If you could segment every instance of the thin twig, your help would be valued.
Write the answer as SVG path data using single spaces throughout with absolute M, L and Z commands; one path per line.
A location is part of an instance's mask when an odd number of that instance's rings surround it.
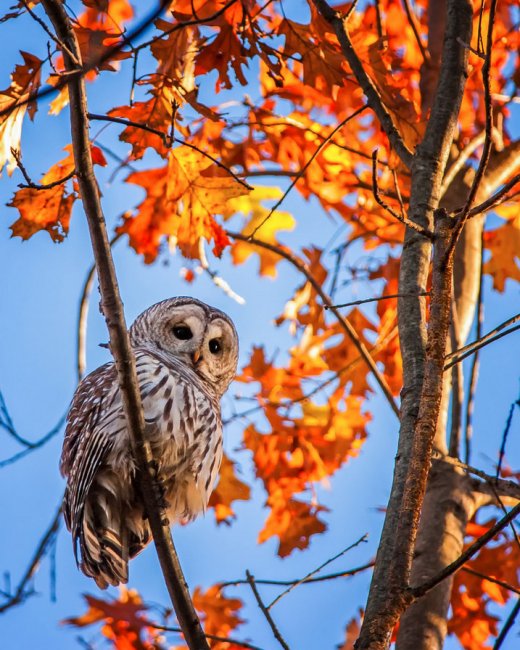
M 520 397 L 511 404 L 502 437 L 497 466 L 496 473 L 497 479 L 500 475 L 505 454 L 505 451 L 508 437 L 512 422 L 515 407 L 520 407 Z
M 520 598 L 518 598 L 508 617 L 495 642 L 492 650 L 499 650 L 516 620 L 517 615 L 520 611 Z
M 376 381 L 382 390 L 390 406 L 398 418 L 399 416 L 399 408 L 396 403 L 386 380 L 379 370 L 370 353 L 351 324 L 336 308 L 332 303 L 330 298 L 313 276 L 306 264 L 291 252 L 283 248 L 258 239 L 252 239 L 250 236 L 225 230 L 226 234 L 234 239 L 242 241 L 271 251 L 282 257 L 288 261 L 305 276 L 321 299 L 324 306 L 327 306 L 332 312 L 358 351 L 373 374 Z
M 99 281 L 103 310 L 110 336 L 110 349 L 114 357 L 127 427 L 138 470 L 139 489 L 141 493 L 167 588 L 188 645 L 191 650 L 210 650 L 192 602 L 173 542 L 168 521 L 159 502 L 153 469 L 154 460 L 149 439 L 145 435 L 145 422 L 135 364 L 135 357 L 129 341 L 121 298 L 93 167 L 89 136 L 85 82 L 82 76 L 74 76 L 69 82 L 71 132 L 74 156 L 79 167 L 78 176 L 81 197 L 89 228 Z M 41 0 L 58 36 L 80 59 L 81 55 L 77 38 L 63 4 L 58 0 Z M 64 51 L 65 69 L 74 71 L 74 64 Z
M 358 300 L 340 304 L 332 305 L 336 308 L 340 308 L 354 306 L 373 302 L 377 302 L 389 299 L 413 297 L 414 298 L 427 296 L 431 295 L 429 291 L 424 291 L 416 293 L 411 293 L 391 294 L 368 299 Z M 330 309 L 330 306 L 325 306 L 324 309 Z
M 246 574 L 247 581 L 250 586 L 259 607 L 270 626 L 276 639 L 284 650 L 290 650 L 287 644 L 278 629 L 268 609 L 265 605 L 258 591 L 254 577 L 247 569 Z
M 417 23 L 417 19 L 410 6 L 409 0 L 403 0 L 403 4 L 411 27 L 413 31 L 415 38 L 422 55 L 424 62 L 427 63 L 430 61 L 430 55 L 428 51 L 425 47 L 420 36 Z
M 248 642 L 229 637 L 224 637 L 212 634 L 206 633 L 205 638 L 238 646 L 252 650 L 263 650 L 259 647 Z M 148 627 L 167 632 L 182 633 L 181 627 L 176 627 L 166 626 L 147 621 L 146 624 Z
M 432 459 L 444 462 L 456 467 L 460 468 L 469 473 L 479 477 L 497 491 L 501 496 L 505 496 L 520 500 L 520 485 L 515 481 L 509 479 L 499 478 L 491 475 L 477 468 L 467 464 L 454 457 L 444 455 L 437 451 L 432 452 Z
M 211 279 L 215 286 L 224 292 L 229 297 L 240 305 L 244 305 L 246 302 L 244 298 L 233 290 L 229 283 L 216 272 L 210 268 L 205 249 L 204 239 L 200 237 L 199 244 L 199 249 L 200 267 Z
M 393 217 L 404 225 L 418 233 L 428 238 L 432 241 L 434 240 L 434 233 L 427 229 L 399 214 L 388 204 L 381 198 L 377 180 L 378 149 L 375 149 L 372 154 L 372 188 L 374 197 L 377 203 Z
M 497 585 L 507 590 L 520 595 L 520 589 L 506 582 L 489 575 L 480 572 L 468 566 L 465 566 L 461 569 L 465 572 L 481 578 L 482 579 Z
M 61 515 L 61 499 L 60 504 L 49 526 L 40 541 L 33 556 L 14 593 L 7 601 L 0 605 L 0 614 L 21 603 L 32 593 L 27 591 L 27 586 L 37 570 L 43 557 L 44 557 L 55 538 L 59 528 Z
M 468 218 L 481 214 L 490 210 L 499 204 L 504 202 L 516 195 L 516 193 L 512 196 L 505 196 L 514 186 L 520 182 L 520 174 L 517 174 L 492 196 L 488 199 L 470 210 L 468 214 Z M 464 209 L 461 209 L 460 213 Z
M 485 132 L 481 132 L 476 135 L 464 148 L 459 154 L 455 161 L 451 165 L 445 174 L 443 180 L 440 190 L 440 195 L 442 198 L 450 186 L 455 177 L 462 169 L 469 158 L 479 146 L 483 144 L 486 136 Z
M 355 111 L 334 128 L 329 135 L 325 137 L 307 161 L 299 171 L 297 175 L 293 179 L 287 189 L 258 226 L 256 226 L 249 236 L 251 240 L 255 235 L 265 224 L 277 210 L 298 181 L 302 178 L 306 171 L 315 159 L 331 140 L 336 133 L 341 130 L 346 123 L 360 114 L 368 108 L 367 106 L 363 106 Z
M 472 422 L 479 369 L 479 352 L 477 351 L 473 357 L 471 367 L 465 418 L 465 462 L 469 464 L 471 455 L 471 442 L 473 430 L 472 426 Z M 480 256 L 479 285 L 476 312 L 476 332 L 475 337 L 477 341 L 481 338 L 484 318 L 483 285 L 483 269 L 484 265 L 483 261 L 484 247 L 484 232 L 482 228 L 480 240 Z
M 72 52 L 68 49 L 66 45 L 55 36 L 42 19 L 39 18 L 31 8 L 27 0 L 21 0 L 26 10 L 33 19 L 35 21 L 38 23 L 51 39 L 53 41 L 57 44 L 60 49 L 67 52 L 70 57 L 75 64 L 79 66 L 79 61 Z M 50 57 L 48 61 L 51 61 Z
M 352 577 L 373 567 L 374 565 L 374 561 L 369 562 L 353 569 L 348 570 L 307 579 L 303 583 L 301 579 L 287 580 L 261 579 L 255 579 L 255 583 L 258 585 L 275 586 L 289 586 L 297 583 L 302 584 L 310 584 L 328 581 L 346 577 Z M 242 579 L 232 581 L 228 581 L 219 583 L 222 588 L 229 586 L 236 586 L 249 584 L 248 580 Z
M 498 326 L 479 339 L 453 352 L 446 356 L 448 363 L 444 366 L 444 370 L 447 370 L 455 364 L 460 362 L 483 347 L 490 344 L 503 337 L 519 329 L 520 329 L 520 324 L 516 325 L 505 331 L 502 331 L 507 327 L 516 323 L 520 320 L 520 313 L 502 323 Z
M 172 137 L 168 134 L 144 124 L 123 118 L 112 116 L 88 113 L 88 118 L 92 120 L 116 123 L 131 127 L 137 128 L 154 134 L 161 138 L 166 147 L 170 147 L 173 141 L 196 151 L 210 160 L 219 167 L 224 170 L 243 186 L 249 190 L 255 189 L 242 179 L 227 166 L 212 155 L 195 145 L 177 137 Z
M 344 17 L 324 0 L 312 0 L 315 6 L 323 18 L 328 22 L 335 32 L 343 52 L 356 78 L 368 100 L 369 105 L 375 113 L 391 144 L 405 166 L 410 167 L 413 159 L 413 154 L 406 145 L 390 114 L 386 108 L 375 85 L 366 72 L 361 61 L 355 51 L 352 44 L 348 31 L 347 21 L 348 17 Z
M 484 546 L 520 514 L 520 503 L 513 508 L 483 535 L 472 544 L 453 562 L 446 567 L 435 576 L 416 587 L 410 589 L 410 593 L 413 598 L 417 599 L 423 596 L 444 580 L 462 568 L 464 564 L 468 561 Z
M 328 565 L 341 557 L 346 553 L 356 547 L 363 542 L 366 542 L 368 538 L 368 534 L 365 534 L 355 542 L 344 549 L 333 557 L 328 559 L 318 567 L 310 572 L 298 581 L 295 582 L 288 587 L 275 598 L 267 607 L 268 611 L 285 596 L 298 586 L 306 582 Z
M 89 301 L 94 282 L 96 267 L 95 262 L 90 268 L 85 279 L 80 298 L 78 314 L 77 341 L 77 361 L 76 363 L 78 384 L 83 377 L 85 373 L 87 365 L 86 351 L 87 331 L 89 305 Z M 110 247 L 113 247 L 116 242 L 121 238 L 122 234 L 118 232 L 110 241 Z
M 11 152 L 16 161 L 19 168 L 26 181 L 26 184 L 19 184 L 18 187 L 23 188 L 29 188 L 39 190 L 47 190 L 63 184 L 74 177 L 76 174 L 76 170 L 74 169 L 68 174 L 61 179 L 47 184 L 37 184 L 32 181 L 28 173 L 21 160 L 20 152 L 11 147 Z

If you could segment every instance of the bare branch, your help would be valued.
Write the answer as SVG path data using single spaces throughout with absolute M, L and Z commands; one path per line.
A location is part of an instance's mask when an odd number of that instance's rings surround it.
M 347 24 L 348 16 L 344 17 L 338 12 L 331 8 L 325 0 L 312 0 L 315 6 L 322 16 L 330 25 L 336 34 L 342 49 L 343 53 L 368 100 L 368 103 L 378 118 L 392 146 L 402 161 L 407 167 L 411 166 L 413 155 L 404 142 L 390 114 L 386 108 L 376 87 L 366 72 L 361 61 L 355 51 L 349 36 Z
M 336 133 L 349 121 L 367 109 L 367 106 L 363 106 L 347 117 L 337 126 L 332 130 L 329 136 L 325 137 L 313 153 L 294 178 L 287 189 L 258 226 L 255 227 L 250 236 L 250 240 L 254 237 L 258 230 L 262 228 L 265 224 L 272 216 L 276 211 L 299 180 L 302 178 L 306 171 L 315 159 L 331 140 Z
M 303 579 L 285 580 L 263 579 L 255 579 L 255 583 L 258 585 L 281 586 L 290 586 L 296 584 L 310 584 L 328 581 L 346 577 L 352 577 L 373 567 L 374 565 L 374 561 L 372 561 L 356 568 L 331 574 Z M 219 583 L 221 587 L 242 585 L 249 584 L 248 580 L 242 579 L 232 581 L 228 581 Z
M 430 55 L 428 51 L 425 47 L 420 36 L 416 17 L 411 9 L 409 0 L 403 0 L 403 4 L 411 27 L 413 31 L 415 38 L 422 55 L 424 62 L 427 63 L 430 61 Z
M 175 549 L 167 520 L 159 503 L 158 494 L 154 481 L 153 456 L 149 440 L 144 436 L 145 425 L 140 393 L 136 375 L 135 360 L 127 332 L 121 299 L 93 168 L 89 138 L 85 84 L 82 75 L 71 77 L 69 84 L 71 129 L 74 157 L 77 166 L 81 197 L 87 218 L 94 254 L 102 299 L 102 306 L 110 336 L 110 348 L 115 360 L 119 383 L 129 435 L 139 471 L 138 478 L 146 512 L 168 590 L 180 624 L 190 649 L 207 650 L 208 645 L 190 596 Z M 79 46 L 69 18 L 62 3 L 57 0 L 41 0 L 58 36 L 75 54 L 76 58 L 81 59 Z M 65 66 L 68 71 L 77 72 L 74 63 L 64 51 Z
M 234 232 L 226 231 L 226 234 L 234 239 L 244 241 L 250 244 L 264 248 L 273 252 L 287 260 L 305 276 L 321 299 L 323 304 L 333 313 L 344 330 L 347 334 L 373 374 L 375 379 L 381 388 L 388 402 L 395 414 L 399 417 L 399 408 L 396 403 L 384 376 L 380 372 L 370 353 L 351 324 L 336 308 L 332 303 L 330 298 L 325 292 L 313 276 L 306 264 L 289 251 L 283 248 L 258 239 L 254 239 L 249 236 Z
M 59 528 L 61 515 L 61 499 L 60 505 L 49 526 L 40 541 L 32 558 L 15 591 L 4 603 L 0 604 L 0 614 L 20 604 L 29 596 L 34 592 L 27 589 L 28 584 L 37 570 L 42 559 L 48 551 L 55 539 Z
M 284 650 L 290 650 L 287 644 L 278 629 L 268 609 L 265 605 L 258 591 L 254 578 L 249 571 L 246 571 L 247 582 L 250 586 L 259 607 L 270 626 L 276 639 Z
M 429 296 L 431 292 L 425 291 L 423 292 L 407 294 L 391 294 L 368 299 L 358 300 L 340 304 L 332 305 L 336 308 L 341 308 L 346 307 L 355 306 L 368 303 L 381 301 L 389 299 L 402 298 L 413 298 Z M 330 309 L 330 307 L 326 305 L 324 308 L 326 309 Z
M 327 560 L 318 567 L 310 572 L 300 580 L 292 584 L 275 598 L 267 607 L 268 611 L 286 595 L 301 584 L 306 582 L 325 567 L 341 557 L 346 553 L 356 547 L 360 544 L 368 540 L 368 534 L 365 534 L 355 542 L 344 549 L 339 553 Z
M 517 194 L 517 192 L 511 196 L 506 196 L 510 189 L 520 182 L 520 174 L 517 174 L 492 196 L 488 199 L 470 210 L 468 214 L 468 218 L 481 214 L 490 210 L 502 203 L 508 200 Z
M 520 313 L 505 321 L 495 328 L 479 339 L 445 356 L 448 361 L 443 370 L 447 370 L 455 364 L 460 362 L 483 347 L 490 344 L 503 337 L 519 329 L 520 329 L 520 324 L 516 325 L 505 331 L 502 331 L 506 328 L 520 320 Z
M 520 501 L 520 485 L 513 480 L 500 478 L 491 475 L 477 468 L 462 462 L 458 459 L 450 456 L 446 456 L 435 450 L 432 454 L 432 458 L 449 464 L 462 469 L 468 473 L 472 474 L 480 478 L 496 490 L 499 495 L 510 497 Z
M 16 161 L 19 168 L 26 181 L 27 184 L 19 184 L 18 187 L 23 188 L 29 188 L 39 190 L 47 190 L 65 183 L 76 175 L 76 171 L 75 169 L 61 179 L 47 184 L 37 184 L 32 181 L 28 173 L 21 160 L 20 152 L 13 148 L 11 148 L 11 152 Z
M 502 438 L 496 472 L 497 479 L 500 475 L 505 453 L 506 446 L 508 437 L 512 422 L 515 407 L 520 407 L 520 397 L 511 404 L 506 423 L 502 436 Z
M 518 598 L 497 638 L 493 647 L 493 650 L 499 650 L 502 646 L 503 643 L 514 624 L 517 616 L 520 611 L 520 598 Z
M 372 156 L 372 186 L 374 197 L 377 203 L 397 220 L 407 227 L 424 236 L 433 241 L 434 237 L 434 233 L 427 229 L 399 214 L 388 204 L 381 198 L 378 186 L 377 177 L 378 150 L 374 149 Z
M 53 41 L 57 44 L 59 48 L 66 52 L 75 64 L 79 66 L 79 62 L 73 53 L 68 49 L 66 45 L 55 36 L 42 19 L 39 18 L 31 8 L 27 0 L 21 0 L 26 10 L 33 19 L 34 21 L 38 23 L 51 39 Z M 49 61 L 51 60 L 49 56 Z
M 492 527 L 486 533 L 480 537 L 461 554 L 459 558 L 443 569 L 438 575 L 418 586 L 410 589 L 410 593 L 414 599 L 420 598 L 448 577 L 462 568 L 466 562 L 470 560 L 475 554 L 520 514 L 520 503 L 513 508 Z

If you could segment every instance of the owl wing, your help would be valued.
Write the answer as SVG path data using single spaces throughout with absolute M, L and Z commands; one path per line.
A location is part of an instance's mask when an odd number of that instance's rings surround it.
M 86 498 L 95 476 L 114 443 L 114 439 L 109 426 L 106 426 L 107 417 L 118 419 L 122 411 L 118 395 L 116 370 L 113 363 L 107 363 L 91 373 L 81 382 L 76 391 L 67 418 L 67 423 L 60 465 L 61 474 L 68 478 L 67 487 L 65 492 L 63 512 L 67 527 L 72 531 L 76 555 L 77 540 L 82 534 L 81 529 Z M 104 426 L 100 426 L 100 421 L 104 421 Z

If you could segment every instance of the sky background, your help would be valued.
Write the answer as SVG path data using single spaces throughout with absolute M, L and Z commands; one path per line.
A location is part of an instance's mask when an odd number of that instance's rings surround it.
M 75 206 L 69 237 L 58 246 L 43 232 L 26 242 L 10 238 L 9 225 L 18 217 L 15 209 L 0 207 L 0 258 L 3 272 L 0 287 L 0 387 L 19 434 L 35 441 L 54 426 L 67 408 L 76 385 L 76 333 L 79 296 L 92 256 L 86 224 L 79 202 Z M 243 476 L 252 487 L 252 501 L 236 503 L 237 518 L 233 525 L 216 527 L 212 512 L 189 526 L 175 529 L 174 537 L 189 585 L 207 587 L 219 581 L 243 577 L 247 568 L 258 578 L 295 578 L 303 576 L 368 532 L 369 540 L 326 568 L 335 572 L 368 562 L 375 552 L 390 484 L 398 431 L 396 417 L 376 391 L 368 406 L 373 416 L 359 458 L 350 461 L 325 485 L 317 488 L 319 500 L 331 510 L 325 517 L 329 532 L 312 537 L 310 548 L 282 560 L 276 556 L 276 540 L 257 546 L 256 537 L 266 517 L 263 488 L 253 477 L 250 454 L 237 450 L 243 425 L 235 423 L 225 431 L 225 449 L 239 464 Z M 286 330 L 274 327 L 273 321 L 301 281 L 288 263 L 280 262 L 277 282 L 258 278 L 255 256 L 243 266 L 233 268 L 226 253 L 216 269 L 247 302 L 239 306 L 204 276 L 187 286 L 179 275 L 185 263 L 179 255 L 163 256 L 159 262 L 147 267 L 123 239 L 113 250 L 128 324 L 146 307 L 169 296 L 190 294 L 230 313 L 238 328 L 241 347 L 240 365 L 247 363 L 252 346 L 263 342 L 269 351 L 281 350 L 280 360 L 293 342 Z M 10 574 L 11 585 L 16 585 L 60 501 L 64 483 L 58 471 L 62 432 L 44 447 L 16 463 L 0 469 L 0 511 L 3 519 L 0 540 L 0 589 L 3 574 Z M 50 559 L 45 559 L 33 585 L 37 593 L 24 604 L 0 616 L 0 641 L 3 647 L 38 650 L 79 648 L 77 630 L 60 625 L 60 620 L 86 610 L 81 593 L 100 594 L 94 583 L 76 570 L 68 531 L 61 529 L 56 548 L 56 601 L 51 601 Z M 334 648 L 343 641 L 345 625 L 365 602 L 369 575 L 298 587 L 272 610 L 275 619 L 291 648 Z M 476 407 L 473 464 L 492 472 L 510 404 L 519 396 L 519 333 L 483 349 Z M 22 144 L 24 162 L 35 180 L 62 156 L 62 149 L 70 140 L 67 109 L 59 117 L 47 117 L 48 101 L 42 101 L 34 124 L 25 119 Z M 280 236 L 283 242 L 296 247 L 309 242 L 322 247 L 330 241 L 340 224 L 339 219 L 325 216 L 316 204 L 303 202 L 294 191 L 283 205 L 297 217 L 297 231 Z M 0 25 L 2 44 L 0 87 L 8 87 L 10 72 L 20 60 L 19 49 L 45 57 L 47 43 L 39 27 L 26 17 Z M 120 214 L 142 199 L 140 190 L 116 182 L 127 174 L 124 170 L 110 183 L 115 166 L 111 163 L 98 174 L 108 226 L 112 233 Z M 130 586 L 138 589 L 146 602 L 168 605 L 168 598 L 152 546 L 131 563 Z M 277 646 L 247 587 L 229 588 L 225 594 L 245 599 L 244 617 L 249 622 L 233 634 L 267 649 Z M 484 332 L 489 330 L 518 311 L 519 286 L 508 280 L 504 294 L 495 293 L 487 277 L 484 286 L 486 306 Z M 129 76 L 109 75 L 88 89 L 91 112 L 103 112 L 128 100 Z M 89 314 L 88 371 L 109 360 L 108 352 L 98 345 L 108 340 L 95 288 Z M 506 457 L 518 470 L 520 417 L 514 418 Z M 375 289 L 361 282 L 349 285 L 337 295 L 343 301 L 374 295 Z M 0 181 L 0 206 L 8 202 L 22 177 L 18 171 L 10 179 L 5 171 Z M 116 141 L 120 128 L 109 125 L 99 138 L 123 156 L 127 148 Z M 21 449 L 6 434 L 0 431 L 0 461 Z M 223 405 L 225 414 L 230 412 L 230 401 L 245 388 L 233 384 Z M 210 103 L 215 81 L 209 74 L 201 97 Z M 354 247 L 346 263 L 359 263 L 366 254 Z M 502 648 L 509 650 L 518 647 L 517 629 Z M 268 601 L 278 593 L 277 588 L 265 587 L 262 591 Z M 97 643 L 100 636 L 88 628 L 82 636 Z M 257 98 L 252 69 L 250 95 Z M 93 124 L 92 134 L 99 132 L 99 125 Z M 450 639 L 447 648 L 459 647 Z

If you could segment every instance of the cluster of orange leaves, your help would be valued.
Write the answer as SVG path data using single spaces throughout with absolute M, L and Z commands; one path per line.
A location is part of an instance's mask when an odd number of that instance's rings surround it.
M 245 234 L 277 247 L 282 233 L 298 227 L 296 217 L 280 208 L 271 214 L 269 206 L 284 196 L 279 186 L 248 186 L 244 181 L 274 173 L 295 180 L 295 191 L 347 225 L 343 250 L 358 240 L 365 251 L 384 250 L 376 269 L 370 269 L 369 279 L 381 281 L 385 296 L 397 293 L 398 259 L 388 253 L 402 242 L 404 227 L 376 202 L 372 188 L 371 153 L 379 148 L 378 183 L 386 201 L 399 212 L 410 194 L 410 180 L 369 109 L 342 53 L 337 38 L 309 1 L 309 17 L 301 22 L 281 14 L 277 4 L 250 0 L 175 0 L 164 19 L 158 19 L 146 52 L 154 65 L 143 74 L 141 57 L 130 104 L 110 108 L 106 115 L 134 123 L 120 126 L 120 140 L 129 146 L 126 163 L 141 165 L 124 180 L 143 189 L 143 197 L 133 210 L 125 210 L 117 231 L 128 235 L 131 246 L 150 264 L 162 254 L 166 242 L 192 261 L 185 278 L 192 280 L 206 240 L 217 256 L 228 254 L 235 265 L 257 258 L 261 276 L 276 278 L 280 256 L 248 241 L 234 241 L 225 233 L 230 220 Z M 265 488 L 268 515 L 258 541 L 277 538 L 281 557 L 308 546 L 311 536 L 326 530 L 325 507 L 316 500 L 314 485 L 325 483 L 347 460 L 359 454 L 370 418 L 364 403 L 370 392 L 366 368 L 341 325 L 323 312 L 314 287 L 308 282 L 297 288 L 276 323 L 296 337 L 287 359 L 278 366 L 263 348 L 255 348 L 237 380 L 251 387 L 265 418 L 245 427 L 242 446 L 251 454 L 256 475 Z M 423 138 L 428 109 L 421 106 L 421 77 L 424 61 L 417 39 L 400 3 L 380 0 L 385 35 L 378 36 L 376 7 L 368 6 L 351 14 L 348 30 L 355 49 L 410 151 Z M 84 0 L 85 11 L 77 17 L 74 27 L 91 82 L 126 65 L 137 56 L 121 32 L 134 13 L 128 0 Z M 9 203 L 20 215 L 11 227 L 14 235 L 27 239 L 43 229 L 57 242 L 67 234 L 78 187 L 75 178 L 47 189 L 21 188 Z M 11 85 L 0 93 L 0 168 L 15 169 L 25 111 L 34 119 L 36 102 L 23 103 L 40 87 L 42 60 L 23 52 L 23 61 L 13 72 Z M 395 298 L 379 303 L 374 320 L 355 308 L 348 318 L 379 366 L 392 392 L 397 395 L 402 385 Z M 455 586 L 451 628 L 468 650 L 475 650 L 470 636 L 496 632 L 492 617 L 486 611 L 486 598 L 499 602 L 496 590 L 460 573 Z M 484 235 L 488 256 L 484 269 L 500 292 L 508 279 L 519 280 L 520 223 L 515 205 L 505 204 L 496 211 L 506 222 Z M 455 146 L 461 151 L 482 130 L 485 119 L 481 77 L 482 59 L 472 53 Z M 513 0 L 501 2 L 496 21 L 491 92 L 502 98 L 506 66 L 520 39 L 512 21 Z M 235 515 L 233 502 L 250 498 L 250 488 L 237 475 L 235 461 L 225 457 L 219 484 L 210 501 L 218 522 L 230 522 Z M 254 103 L 248 98 L 210 107 L 199 98 L 199 83 L 208 74 L 215 83 L 215 94 L 251 84 L 251 69 L 259 69 L 260 98 Z M 136 611 L 129 628 L 143 647 L 159 647 L 157 632 L 146 627 L 139 598 L 125 591 L 126 605 Z M 311 247 L 300 254 L 320 286 L 334 282 L 323 251 Z M 60 180 L 75 169 L 70 147 L 67 158 L 53 165 L 40 181 L 44 186 Z M 117 624 L 108 623 L 107 603 L 91 601 L 90 617 L 105 621 L 106 631 L 118 638 Z M 427 1 L 416 1 L 416 28 L 424 43 L 427 37 Z M 210 602 L 224 597 L 209 592 L 195 595 L 211 627 Z M 58 85 L 64 64 L 61 53 L 55 53 L 48 83 Z M 506 100 L 495 99 L 495 123 L 507 122 L 509 110 Z M 56 115 L 67 103 L 66 85 L 49 107 Z M 231 612 L 226 634 L 237 625 L 236 607 L 220 601 Z M 478 49 L 479 11 L 475 9 L 472 49 Z M 240 118 L 231 119 L 225 114 L 230 104 L 241 109 Z M 93 161 L 105 165 L 100 149 L 92 144 Z M 485 33 L 490 11 L 484 9 L 481 22 Z M 511 141 L 506 129 L 500 135 L 505 146 Z M 108 49 L 121 42 L 118 52 Z M 483 550 L 474 563 L 487 556 Z
M 88 609 L 83 615 L 66 619 L 62 623 L 78 628 L 84 628 L 99 624 L 102 636 L 110 641 L 114 650 L 166 650 L 173 647 L 166 643 L 166 634 L 173 633 L 179 634 L 179 628 L 166 622 L 172 611 L 166 611 L 161 624 L 153 620 L 147 615 L 150 608 L 143 602 L 138 592 L 121 587 L 119 597 L 103 599 L 89 595 L 84 596 Z M 243 604 L 239 598 L 226 598 L 218 585 L 209 588 L 204 592 L 197 586 L 192 595 L 193 603 L 201 618 L 207 635 L 223 638 L 228 638 L 231 633 L 245 621 L 238 614 Z M 231 642 L 210 640 L 210 644 L 213 650 L 237 650 L 241 647 Z M 177 646 L 179 650 L 185 646 Z

